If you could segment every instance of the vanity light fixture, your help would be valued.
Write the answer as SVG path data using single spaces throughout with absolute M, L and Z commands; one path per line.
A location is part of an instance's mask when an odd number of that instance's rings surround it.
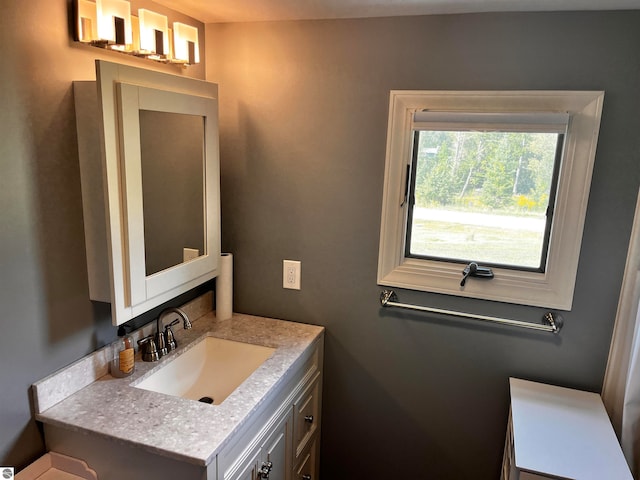
M 138 16 L 131 14 L 131 2 L 127 0 L 73 0 L 73 15 L 75 22 L 74 40 L 83 43 L 102 48 L 106 48 L 127 54 L 143 57 L 160 62 L 180 64 L 184 67 L 200 62 L 198 34 L 198 28 L 181 22 L 173 22 L 173 29 L 169 28 L 169 18 L 148 9 L 138 8 Z
M 154 12 L 146 9 L 138 9 L 140 37 L 140 54 L 148 56 L 153 59 L 164 59 L 170 57 L 168 20 L 166 16 Z
M 200 62 L 199 54 L 198 29 L 192 26 L 178 22 L 173 22 L 174 48 L 173 62 L 177 63 L 196 64 Z
M 131 13 L 130 4 L 128 0 L 96 0 L 96 14 L 98 22 L 97 33 L 97 37 L 93 42 L 105 45 L 112 49 L 125 51 L 127 45 L 132 45 Z

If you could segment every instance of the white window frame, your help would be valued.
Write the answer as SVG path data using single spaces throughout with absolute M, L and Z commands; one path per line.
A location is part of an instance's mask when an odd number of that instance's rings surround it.
M 603 91 L 391 91 L 377 281 L 379 285 L 564 310 L 571 310 L 583 230 L 599 130 L 604 95 Z M 495 277 L 491 280 L 471 279 L 461 288 L 462 268 L 461 263 L 405 257 L 405 248 L 408 208 L 408 202 L 404 202 L 407 165 L 411 166 L 415 114 L 422 111 L 450 113 L 511 113 L 516 117 L 520 114 L 569 114 L 569 120 L 565 137 L 546 267 L 544 273 L 493 267 Z

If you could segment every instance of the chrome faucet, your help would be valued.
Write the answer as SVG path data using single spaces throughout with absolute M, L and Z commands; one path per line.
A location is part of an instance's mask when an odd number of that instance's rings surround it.
M 191 329 L 192 325 L 187 315 L 179 308 L 172 307 L 163 310 L 159 315 L 157 321 L 156 344 L 159 355 L 161 357 L 177 347 L 177 343 L 173 334 L 171 327 L 179 323 L 178 319 L 173 320 L 171 323 L 165 326 L 163 332 L 163 321 L 164 317 L 173 313 L 182 318 L 184 329 Z

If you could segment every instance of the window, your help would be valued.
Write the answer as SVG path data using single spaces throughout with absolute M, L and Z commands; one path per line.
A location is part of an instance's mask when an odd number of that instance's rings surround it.
M 391 95 L 378 274 L 378 283 L 382 285 L 569 310 L 571 306 L 604 92 L 494 92 L 392 91 Z M 474 279 L 461 286 L 462 270 L 472 261 L 492 268 L 495 276 L 491 281 Z

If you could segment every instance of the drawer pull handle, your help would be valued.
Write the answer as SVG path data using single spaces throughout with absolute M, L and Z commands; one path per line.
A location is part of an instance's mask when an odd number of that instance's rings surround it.
M 304 417 L 305 422 L 309 423 L 309 424 L 313 423 L 314 419 L 313 415 L 308 415 Z M 306 480 L 305 478 L 304 480 Z
M 312 480 L 312 479 L 311 475 L 305 474 L 303 475 L 302 475 L 301 479 L 304 480 Z

